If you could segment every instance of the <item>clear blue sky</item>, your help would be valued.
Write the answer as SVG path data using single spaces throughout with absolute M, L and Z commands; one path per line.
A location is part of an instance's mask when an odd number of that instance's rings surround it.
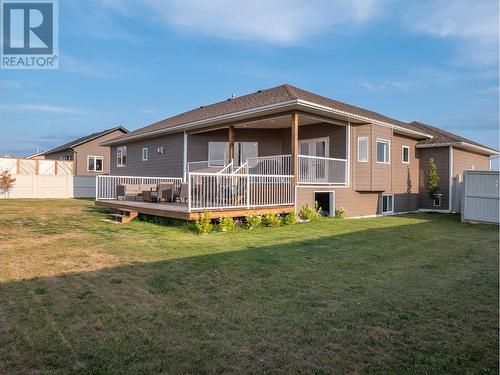
M 71 139 L 120 124 L 132 130 L 195 107 L 228 98 L 233 93 L 239 95 L 285 83 L 356 105 L 405 121 L 419 120 L 449 130 L 498 149 L 499 138 L 498 1 L 461 0 L 441 1 L 350 0 L 300 2 L 295 0 L 257 1 L 251 4 L 220 0 L 214 5 L 202 0 L 178 1 L 63 1 L 59 3 L 60 70 L 1 71 L 0 112 L 0 155 L 24 156 L 39 149 L 48 149 Z

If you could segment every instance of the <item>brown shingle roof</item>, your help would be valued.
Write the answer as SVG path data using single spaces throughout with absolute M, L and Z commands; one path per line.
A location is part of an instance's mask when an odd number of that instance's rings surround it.
M 492 150 L 492 151 L 496 151 L 496 150 L 455 134 L 449 132 L 439 128 L 416 121 L 414 121 L 409 124 L 422 131 L 433 136 L 433 139 L 426 139 L 417 143 L 422 144 L 434 145 L 443 144 L 458 144 L 462 142 Z
M 125 134 L 129 131 L 122 126 L 118 126 L 113 128 L 107 129 L 100 132 L 93 133 L 79 138 L 66 143 L 49 150 L 41 153 L 41 155 L 45 155 L 65 150 L 70 149 L 87 142 L 92 140 L 110 133 L 117 130 L 122 130 Z
M 216 103 L 200 107 L 174 116 L 128 133 L 128 134 L 115 138 L 113 141 L 164 129 L 171 127 L 209 119 L 215 117 L 274 104 L 284 103 L 295 100 L 303 100 L 330 107 L 335 110 L 349 113 L 369 119 L 382 122 L 415 131 L 420 132 L 420 130 L 407 123 L 387 117 L 378 113 L 321 96 L 287 84 L 283 84 L 269 89 L 261 90 L 253 93 Z

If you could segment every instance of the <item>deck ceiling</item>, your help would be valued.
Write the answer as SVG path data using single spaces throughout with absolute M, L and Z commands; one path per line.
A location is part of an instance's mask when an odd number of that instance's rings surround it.
M 248 128 L 251 129 L 271 129 L 290 128 L 292 120 L 291 115 L 287 114 L 288 115 L 283 115 L 261 119 L 254 121 L 248 121 L 241 123 L 234 124 L 235 128 L 240 129 Z M 299 126 L 311 125 L 320 123 L 328 121 L 327 119 L 323 120 L 319 117 L 313 116 L 309 116 L 306 114 L 301 113 L 299 116 Z M 345 119 L 337 119 L 338 125 L 345 125 Z M 331 122 L 335 122 L 335 120 L 328 120 Z

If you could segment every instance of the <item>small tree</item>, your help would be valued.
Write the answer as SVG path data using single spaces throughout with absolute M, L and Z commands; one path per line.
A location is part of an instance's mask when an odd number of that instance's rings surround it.
M 427 168 L 427 190 L 428 194 L 431 199 L 434 199 L 436 195 L 440 190 L 439 181 L 439 177 L 437 172 L 437 168 L 435 162 L 433 158 L 432 157 L 429 161 Z
M 2 192 L 8 195 L 10 191 L 13 187 L 16 180 L 17 179 L 13 178 L 8 170 L 4 170 L 0 175 L 0 188 Z

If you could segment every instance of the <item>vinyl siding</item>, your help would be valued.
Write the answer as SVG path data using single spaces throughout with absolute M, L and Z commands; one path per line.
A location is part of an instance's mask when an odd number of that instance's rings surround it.
M 431 148 L 423 148 L 417 149 L 417 156 L 420 160 L 419 183 L 419 208 L 428 209 L 433 209 L 433 201 L 428 195 L 426 185 L 427 180 L 426 175 L 428 163 L 431 158 L 434 158 L 437 168 L 439 178 L 440 192 L 442 195 L 442 202 L 441 207 L 437 207 L 437 209 L 447 210 L 449 206 L 449 147 L 435 147 Z
M 371 129 L 372 135 L 372 139 L 370 143 L 371 149 L 371 164 L 372 168 L 371 179 L 371 191 L 392 191 L 392 179 L 391 170 L 393 161 L 392 158 L 392 150 L 393 146 L 392 137 L 392 129 L 384 127 L 372 125 Z M 377 145 L 376 143 L 378 138 L 390 141 L 391 159 L 389 164 L 377 163 Z
M 258 142 L 258 156 L 264 156 L 279 155 L 285 153 L 283 146 L 286 137 L 285 133 L 290 134 L 289 129 L 235 129 L 235 142 Z M 220 129 L 213 131 L 188 135 L 188 161 L 203 161 L 208 160 L 208 146 L 209 142 L 228 142 L 228 129 Z M 287 142 L 291 142 L 291 137 L 289 137 Z
M 463 180 L 463 172 L 467 170 L 476 170 L 489 171 L 489 161 L 490 159 L 488 155 L 480 154 L 467 150 L 461 149 L 454 147 L 453 150 L 453 177 L 458 175 L 462 176 L 459 180 Z
M 110 173 L 110 148 L 108 147 L 99 146 L 100 143 L 115 138 L 120 135 L 125 134 L 120 130 L 115 130 L 115 131 L 85 143 L 74 148 L 75 154 L 75 163 L 78 176 L 79 175 L 86 176 L 101 175 L 106 175 Z M 91 172 L 87 171 L 87 156 L 103 156 L 103 172 Z
M 124 167 L 117 167 L 116 162 L 116 146 L 111 147 L 111 175 L 141 176 L 179 177 L 183 176 L 183 132 L 131 143 L 124 144 L 127 148 L 127 165 Z M 146 146 L 149 150 L 149 160 L 142 162 L 142 150 Z M 159 146 L 164 146 L 164 153 L 160 154 L 156 151 Z
M 371 191 L 371 170 L 372 156 L 371 128 L 372 125 L 368 124 L 368 125 L 353 126 L 351 131 L 352 145 L 351 149 L 352 151 L 352 171 L 351 173 L 353 185 L 355 190 L 364 191 Z M 358 162 L 358 137 L 364 137 L 368 138 L 368 162 Z
M 389 192 L 394 194 L 394 211 L 398 212 L 413 211 L 418 209 L 418 205 L 419 199 L 418 195 L 419 187 L 419 171 L 420 161 L 417 157 L 415 147 L 418 140 L 394 133 L 392 139 L 391 164 L 392 176 L 391 180 L 392 186 Z M 408 146 L 410 150 L 410 161 L 408 165 L 402 162 L 402 146 Z

